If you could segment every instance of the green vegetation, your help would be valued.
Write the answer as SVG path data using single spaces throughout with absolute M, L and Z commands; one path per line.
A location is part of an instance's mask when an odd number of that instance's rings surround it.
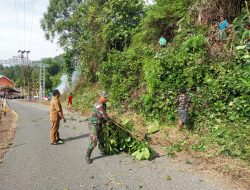
M 16 88 L 23 87 L 25 88 L 27 93 L 26 95 L 32 96 L 37 95 L 39 87 L 39 77 L 40 67 L 38 66 L 36 67 L 32 66 L 22 66 L 18 65 L 12 66 L 6 66 L 0 65 L 0 73 L 5 76 L 7 76 L 7 77 L 15 82 Z M 46 72 L 46 89 L 47 93 L 52 91 L 51 90 L 59 85 L 60 81 L 60 77 L 61 77 L 63 73 L 67 73 L 66 60 L 66 59 L 61 56 L 57 56 L 59 57 L 51 58 L 45 58 L 39 61 L 34 61 L 37 63 L 42 63 L 47 65 Z
M 111 125 L 106 125 L 104 128 L 104 140 L 105 142 L 104 151 L 109 154 L 115 154 L 122 152 L 126 152 L 136 159 L 139 160 L 149 159 L 152 158 L 152 150 L 149 146 L 147 142 L 138 139 L 133 133 L 133 132 L 126 127 L 115 123 Z
M 35 92 L 38 88 L 39 82 L 38 84 L 39 74 L 39 70 L 35 68 L 29 67 L 25 67 L 27 66 L 22 67 L 18 65 L 12 66 L 8 66 L 6 67 L 2 65 L 0 65 L 0 74 L 1 74 L 8 77 L 10 79 L 15 82 L 16 87 L 20 87 L 21 86 L 25 87 L 26 91 L 30 93 L 30 94 L 34 94 L 31 92 Z
M 59 83 L 60 85 L 60 77 L 62 76 L 64 69 L 64 61 L 61 56 L 57 56 L 59 57 L 51 58 L 45 58 L 41 60 L 42 63 L 47 65 L 46 72 L 46 88 L 47 94 L 49 91 L 50 93 L 52 89 L 58 86 Z
M 226 5 L 221 1 L 194 1 L 175 0 L 174 4 L 171 0 L 156 0 L 154 5 L 145 5 L 142 0 L 121 1 L 113 0 L 86 0 L 81 3 L 76 1 L 50 0 L 50 4 L 41 22 L 42 26 L 48 39 L 54 39 L 55 35 L 59 35 L 59 42 L 64 49 L 68 68 L 72 68 L 73 60 L 78 59 L 78 67 L 82 75 L 81 82 L 76 92 L 76 106 L 81 109 L 91 108 L 91 101 L 95 99 L 93 93 L 87 89 L 96 89 L 96 83 L 102 89 L 106 89 L 110 95 L 110 106 L 120 114 L 131 112 L 142 115 L 145 121 L 156 121 L 165 126 L 176 124 L 177 107 L 175 101 L 181 88 L 186 88 L 192 102 L 189 112 L 189 122 L 186 127 L 191 131 L 189 135 L 195 134 L 200 136 L 198 144 L 190 144 L 188 149 L 199 151 L 206 151 L 211 147 L 217 147 L 217 153 L 241 158 L 250 163 L 250 68 L 249 47 L 247 43 L 249 39 L 246 24 L 249 20 L 249 11 L 243 1 L 228 1 Z M 210 28 L 215 18 L 224 14 L 232 25 L 228 32 L 227 41 L 219 42 L 215 40 L 217 34 Z M 181 142 L 175 142 L 173 146 L 166 148 L 171 155 L 173 151 L 179 151 L 188 144 Z M 168 43 L 166 48 L 159 49 L 157 45 L 160 34 L 167 38 Z M 150 133 L 156 133 L 158 129 L 151 128 Z M 218 6 L 222 12 L 217 11 Z

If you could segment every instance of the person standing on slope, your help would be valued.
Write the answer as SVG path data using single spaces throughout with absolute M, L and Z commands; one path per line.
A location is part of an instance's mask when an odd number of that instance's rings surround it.
M 179 116 L 178 119 L 178 130 L 181 130 L 182 129 L 184 124 L 186 123 L 187 119 L 187 114 L 190 101 L 189 97 L 188 97 L 185 89 L 181 89 L 181 93 L 178 97 L 177 99 L 178 107 Z
M 71 111 L 72 111 L 72 101 L 73 97 L 71 92 L 68 97 L 68 104 L 67 102 L 68 106 L 68 110 Z

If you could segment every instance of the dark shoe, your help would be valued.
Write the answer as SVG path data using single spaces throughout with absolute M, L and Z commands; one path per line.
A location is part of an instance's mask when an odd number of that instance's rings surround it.
M 85 159 L 87 163 L 87 164 L 91 164 L 92 163 L 92 159 L 89 158 L 91 157 L 86 156 Z
M 50 144 L 52 145 L 58 145 L 58 143 L 57 142 L 53 142 L 53 143 Z
M 59 144 L 64 144 L 64 140 L 59 138 L 56 142 Z
M 57 144 L 64 144 L 64 141 L 60 140 L 59 141 L 58 139 Z

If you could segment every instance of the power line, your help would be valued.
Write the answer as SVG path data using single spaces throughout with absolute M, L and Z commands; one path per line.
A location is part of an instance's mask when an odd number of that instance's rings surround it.
M 34 0 L 33 2 L 32 15 L 31 28 L 30 33 L 29 46 L 30 50 L 31 48 L 32 34 L 33 30 L 33 21 L 35 6 L 35 2 L 37 1 Z
M 26 30 L 25 32 L 26 28 L 25 25 L 26 23 L 25 18 L 26 20 L 25 14 L 26 16 L 26 10 L 25 9 L 26 5 L 25 7 L 26 1 L 24 0 L 24 50 L 25 48 L 25 41 L 26 33 L 25 35 Z
M 20 44 L 19 33 L 19 27 L 18 20 L 17 9 L 17 5 L 16 0 L 15 1 L 15 11 L 16 19 L 17 33 L 17 38 L 18 50 L 20 48 Z

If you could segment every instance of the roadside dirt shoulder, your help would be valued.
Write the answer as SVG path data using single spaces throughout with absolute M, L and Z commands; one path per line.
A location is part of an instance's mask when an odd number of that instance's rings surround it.
M 3 159 L 4 155 L 9 147 L 12 143 L 15 133 L 16 127 L 16 123 L 18 119 L 18 114 L 13 111 L 9 111 L 5 117 L 3 116 L 1 117 L 0 124 L 0 164 L 2 161 L 2 157 Z
M 191 171 L 189 172 L 198 173 L 202 172 L 208 179 L 215 179 L 219 182 L 221 181 L 225 181 L 236 189 L 241 190 L 246 190 L 250 189 L 250 166 L 244 161 L 239 159 L 221 155 L 212 155 L 209 151 L 205 152 L 188 150 L 185 146 L 182 151 L 176 151 L 168 153 L 164 148 L 168 146 L 173 146 L 175 142 L 179 142 L 185 138 L 184 132 L 180 132 L 176 129 L 168 128 L 168 136 L 162 131 L 150 136 L 151 140 L 150 143 L 153 149 L 158 152 L 160 156 L 169 156 L 176 167 L 181 166 L 182 170 Z M 195 139 L 190 138 L 187 144 L 191 144 Z

